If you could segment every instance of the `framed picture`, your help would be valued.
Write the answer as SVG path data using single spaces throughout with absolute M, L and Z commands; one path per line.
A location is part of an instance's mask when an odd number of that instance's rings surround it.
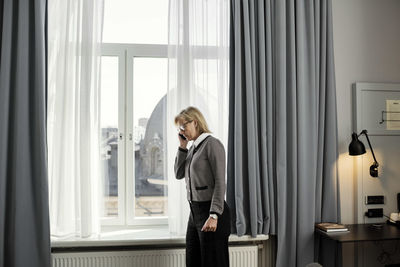
M 400 135 L 400 84 L 378 83 L 355 83 L 353 86 L 353 116 L 355 129 L 353 130 L 358 133 L 367 128 L 369 135 Z

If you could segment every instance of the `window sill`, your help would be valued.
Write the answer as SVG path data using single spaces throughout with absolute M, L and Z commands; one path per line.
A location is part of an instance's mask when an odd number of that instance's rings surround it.
M 153 228 L 132 229 L 113 231 L 102 233 L 99 237 L 85 238 L 72 237 L 64 238 L 51 238 L 51 244 L 52 250 L 67 249 L 77 249 L 79 248 L 84 249 L 93 248 L 128 247 L 159 246 L 184 246 L 185 242 L 185 236 L 176 236 L 170 234 L 167 228 Z M 240 237 L 236 235 L 230 235 L 229 239 L 229 243 L 255 242 L 261 242 L 269 239 L 269 235 L 257 235 L 257 237 L 253 237 L 246 235 Z

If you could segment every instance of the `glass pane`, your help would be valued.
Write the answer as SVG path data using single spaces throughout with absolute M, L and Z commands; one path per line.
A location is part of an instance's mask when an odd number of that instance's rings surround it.
M 108 217 L 118 216 L 118 57 L 112 56 L 103 56 L 101 64 L 101 102 L 100 113 L 101 141 L 101 149 L 102 171 L 104 186 L 104 199 L 103 216 Z
M 134 69 L 133 78 L 134 82 L 133 87 L 133 109 L 135 148 L 135 212 L 135 217 L 144 217 L 167 216 L 167 181 L 164 174 L 164 138 L 163 124 L 165 115 L 164 113 L 166 101 L 167 83 L 167 58 L 134 58 L 133 65 Z
M 103 36 L 103 42 L 108 43 L 130 43 L 153 44 L 167 44 L 168 40 L 167 34 L 168 30 L 168 0 L 105 0 Z

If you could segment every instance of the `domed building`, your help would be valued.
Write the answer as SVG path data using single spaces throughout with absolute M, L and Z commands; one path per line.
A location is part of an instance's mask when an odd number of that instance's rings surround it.
M 163 134 L 165 119 L 166 97 L 165 95 L 157 104 L 147 122 L 145 134 L 144 138 L 143 138 L 135 149 L 135 175 L 136 179 L 135 192 L 136 196 L 159 196 L 166 195 L 166 188 L 164 180 L 165 179 L 164 172 L 164 151 Z

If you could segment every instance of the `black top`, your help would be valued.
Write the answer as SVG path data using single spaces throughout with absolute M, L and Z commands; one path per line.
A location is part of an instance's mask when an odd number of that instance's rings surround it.
M 384 224 L 379 228 L 373 226 L 373 224 L 351 224 L 346 226 L 349 231 L 347 232 L 336 232 L 326 233 L 322 231 L 316 229 L 315 232 L 316 233 L 323 236 L 341 243 L 346 242 L 359 242 L 366 241 L 399 240 L 400 238 L 400 228 L 396 226 L 392 225 Z

